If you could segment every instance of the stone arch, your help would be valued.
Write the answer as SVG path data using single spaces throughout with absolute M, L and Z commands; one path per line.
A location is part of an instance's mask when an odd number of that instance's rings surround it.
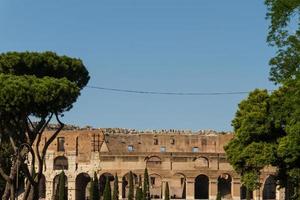
M 59 156 L 55 158 L 53 164 L 53 169 L 56 170 L 68 170 L 68 159 L 64 156 Z
M 186 198 L 186 176 L 182 173 L 176 173 L 173 175 L 173 179 L 169 185 L 170 185 L 170 195 L 172 199 L 177 199 L 175 198 L 184 199 Z
M 53 193 L 53 198 L 51 199 L 55 200 L 58 200 L 58 194 L 59 182 L 60 174 L 59 174 L 55 176 L 53 180 L 53 191 L 52 189 Z M 65 196 L 68 197 L 68 179 L 66 175 L 64 175 L 65 183 Z
M 240 196 L 241 200 L 246 200 L 247 192 L 247 190 L 245 186 L 243 184 L 240 188 Z M 250 194 L 250 198 L 253 199 L 253 191 L 251 191 Z
M 77 200 L 81 200 L 86 199 L 88 193 L 87 190 L 87 186 L 90 181 L 91 181 L 91 177 L 86 173 L 81 173 L 77 175 L 75 182 L 75 199 Z
M 42 174 L 39 184 L 39 199 L 45 199 L 46 197 L 46 179 L 44 175 L 45 174 Z
M 161 193 L 162 189 L 162 180 L 161 175 L 154 173 L 150 174 L 149 173 L 150 185 L 150 195 L 151 199 L 161 199 L 162 195 Z
M 129 176 L 130 172 L 126 173 L 122 178 L 122 198 L 127 198 L 128 191 L 129 187 Z M 134 189 L 137 184 L 138 186 L 138 177 L 135 173 L 131 173 L 133 174 L 133 181 Z
M 209 197 L 209 179 L 207 175 L 201 174 L 202 175 L 198 175 L 195 179 L 195 189 L 194 196 L 195 194 L 195 199 L 208 199 Z
M 99 178 L 99 186 L 100 196 L 103 196 L 105 186 L 107 178 L 108 178 L 108 179 L 110 183 L 114 181 L 114 177 L 111 173 L 105 172 L 107 173 L 103 173 Z
M 271 175 L 270 176 L 269 175 L 265 181 L 263 188 L 263 200 L 275 200 L 276 198 L 276 180 L 275 176 Z
M 222 198 L 230 198 L 228 199 L 232 198 L 231 191 L 231 187 L 232 179 L 230 175 L 226 173 L 221 175 L 220 175 L 218 179 L 218 191 L 220 194 Z
M 194 160 L 194 167 L 197 168 L 209 168 L 209 159 L 205 157 L 202 156 L 197 158 Z
M 148 168 L 152 168 L 159 167 L 161 165 L 161 161 L 162 162 L 160 157 L 158 156 L 149 156 L 151 157 L 147 157 L 146 160 L 146 167 Z

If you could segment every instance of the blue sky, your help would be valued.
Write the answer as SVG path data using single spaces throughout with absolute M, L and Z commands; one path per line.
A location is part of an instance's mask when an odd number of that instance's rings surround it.
M 82 59 L 90 72 L 91 78 L 89 85 L 115 88 L 175 92 L 212 92 L 249 91 L 255 88 L 266 88 L 271 89 L 275 87 L 268 79 L 269 68 L 268 61 L 275 51 L 265 43 L 268 23 L 265 19 L 266 9 L 262 0 L 243 1 L 239 0 L 222 1 L 218 0 L 55 0 L 48 1 L 31 0 L 1 0 L 0 5 L 0 52 L 13 51 L 43 51 L 50 50 L 62 54 Z M 83 126 L 90 125 L 97 127 L 117 127 L 141 129 L 189 129 L 193 130 L 208 129 L 232 131 L 231 123 L 239 102 L 248 95 L 198 96 L 168 96 L 133 94 L 126 94 L 85 88 L 72 110 L 66 114 L 63 120 L 67 123 Z

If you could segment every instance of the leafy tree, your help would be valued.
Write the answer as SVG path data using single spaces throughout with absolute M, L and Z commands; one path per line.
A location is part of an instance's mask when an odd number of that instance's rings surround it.
M 129 189 L 128 196 L 128 200 L 133 200 L 134 196 L 134 191 L 133 176 L 132 171 L 130 171 L 129 176 Z
M 268 92 L 265 90 L 255 90 L 249 94 L 249 97 L 241 102 L 238 110 L 232 124 L 234 128 L 235 136 L 225 147 L 226 154 L 229 161 L 236 171 L 241 174 L 243 184 L 248 190 L 252 191 L 256 189 L 260 186 L 258 176 L 259 178 L 260 171 L 263 167 L 274 162 L 276 153 L 275 154 L 276 148 L 274 145 L 279 134 L 274 134 L 273 130 L 275 129 L 269 119 L 270 111 L 270 98 Z
M 292 79 L 299 73 L 300 63 L 300 25 L 299 21 L 300 1 L 298 0 L 265 0 L 265 5 L 266 3 L 268 11 L 267 13 L 267 17 L 270 21 L 269 30 L 267 40 L 268 43 L 273 46 L 276 46 L 278 50 L 276 56 L 270 60 L 271 69 L 270 74 L 270 79 L 276 83 L 282 83 L 287 80 Z
M 110 182 L 108 177 L 106 177 L 105 188 L 104 189 L 103 200 L 111 200 L 111 191 Z
M 170 200 L 169 190 L 169 186 L 168 182 L 166 182 L 165 191 L 165 195 L 164 200 Z
M 59 180 L 58 193 L 58 200 L 67 200 L 67 193 L 65 185 L 66 185 L 65 178 L 65 173 L 62 171 L 59 176 Z
M 150 198 L 150 194 L 149 181 L 149 177 L 147 168 L 145 168 L 144 175 L 143 190 L 143 200 L 149 200 Z
M 31 52 L 10 52 L 1 54 L 0 55 L 0 146 L 2 146 L 2 138 L 7 138 L 14 152 L 12 161 L 10 171 L 5 173 L 2 166 L 0 166 L 1 176 L 6 182 L 4 193 L 2 199 L 14 199 L 14 192 L 15 188 L 14 184 L 18 169 L 22 170 L 29 181 L 25 188 L 24 199 L 33 200 L 38 200 L 38 187 L 41 177 L 46 153 L 49 146 L 64 126 L 60 119 L 63 113 L 70 110 L 80 94 L 80 90 L 87 84 L 89 77 L 87 70 L 80 59 L 70 58 L 66 56 L 59 56 L 52 52 L 45 52 L 41 53 Z M 55 118 L 59 124 L 59 127 L 47 141 L 41 147 L 40 142 L 45 129 L 52 118 Z M 30 169 L 24 162 L 27 153 L 30 153 L 32 158 L 32 165 Z M 38 167 L 34 176 L 34 167 L 36 163 Z M 38 120 L 33 124 L 32 119 Z M 34 151 L 32 145 L 35 144 Z
M 114 183 L 113 194 L 113 198 L 112 196 L 113 200 L 118 200 L 119 198 L 119 189 L 118 182 L 118 178 L 117 174 L 115 174 Z

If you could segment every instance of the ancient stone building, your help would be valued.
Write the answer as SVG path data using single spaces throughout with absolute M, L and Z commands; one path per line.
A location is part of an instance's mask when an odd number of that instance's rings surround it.
M 66 175 L 68 194 L 68 199 L 73 200 L 83 200 L 88 199 L 89 194 L 88 189 L 90 180 L 96 171 L 99 178 L 101 194 L 103 191 L 106 178 L 107 176 L 111 182 L 113 188 L 114 175 L 117 174 L 119 182 L 119 199 L 126 198 L 128 190 L 128 175 L 131 170 L 134 175 L 134 184 L 137 185 L 139 181 L 139 177 L 143 178 L 144 170 L 147 167 L 150 178 L 150 191 L 152 199 L 160 199 L 164 197 L 165 186 L 167 181 L 170 188 L 170 195 L 172 199 L 206 199 L 215 200 L 218 191 L 224 199 L 245 199 L 245 190 L 240 181 L 240 177 L 233 170 L 229 163 L 227 162 L 223 147 L 233 136 L 231 133 L 219 133 L 211 131 L 185 132 L 172 130 L 166 131 L 152 131 L 138 132 L 133 130 L 119 129 L 88 129 L 84 130 L 63 130 L 49 148 L 45 162 L 44 176 L 41 185 L 41 198 L 52 200 L 57 189 L 58 181 L 58 175 L 63 169 Z M 272 175 L 275 169 L 267 168 L 261 174 L 260 179 L 262 186 L 260 190 L 254 191 L 252 195 L 254 199 L 281 199 L 281 194 L 276 188 L 275 180 Z M 43 141 L 53 132 L 48 131 Z

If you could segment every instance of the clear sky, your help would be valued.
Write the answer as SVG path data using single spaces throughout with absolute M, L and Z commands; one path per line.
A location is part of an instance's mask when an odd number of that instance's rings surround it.
M 274 53 L 273 49 L 266 45 L 266 36 L 268 23 L 265 19 L 266 8 L 261 0 L 250 0 L 246 1 L 236 0 L 75 0 L 0 0 L 0 52 L 13 51 L 43 51 L 50 50 L 73 57 L 82 58 L 90 73 L 91 79 L 88 85 L 126 89 L 177 92 L 212 92 L 249 91 L 255 88 L 266 88 L 271 89 L 275 87 L 268 79 L 269 68 L 268 60 Z M 116 127 L 142 129 L 189 129 L 193 130 L 208 129 L 232 131 L 231 123 L 239 102 L 248 95 L 198 96 L 171 96 L 119 93 L 85 88 L 71 111 L 65 114 L 64 122 L 81 126 L 90 125 L 97 127 Z

